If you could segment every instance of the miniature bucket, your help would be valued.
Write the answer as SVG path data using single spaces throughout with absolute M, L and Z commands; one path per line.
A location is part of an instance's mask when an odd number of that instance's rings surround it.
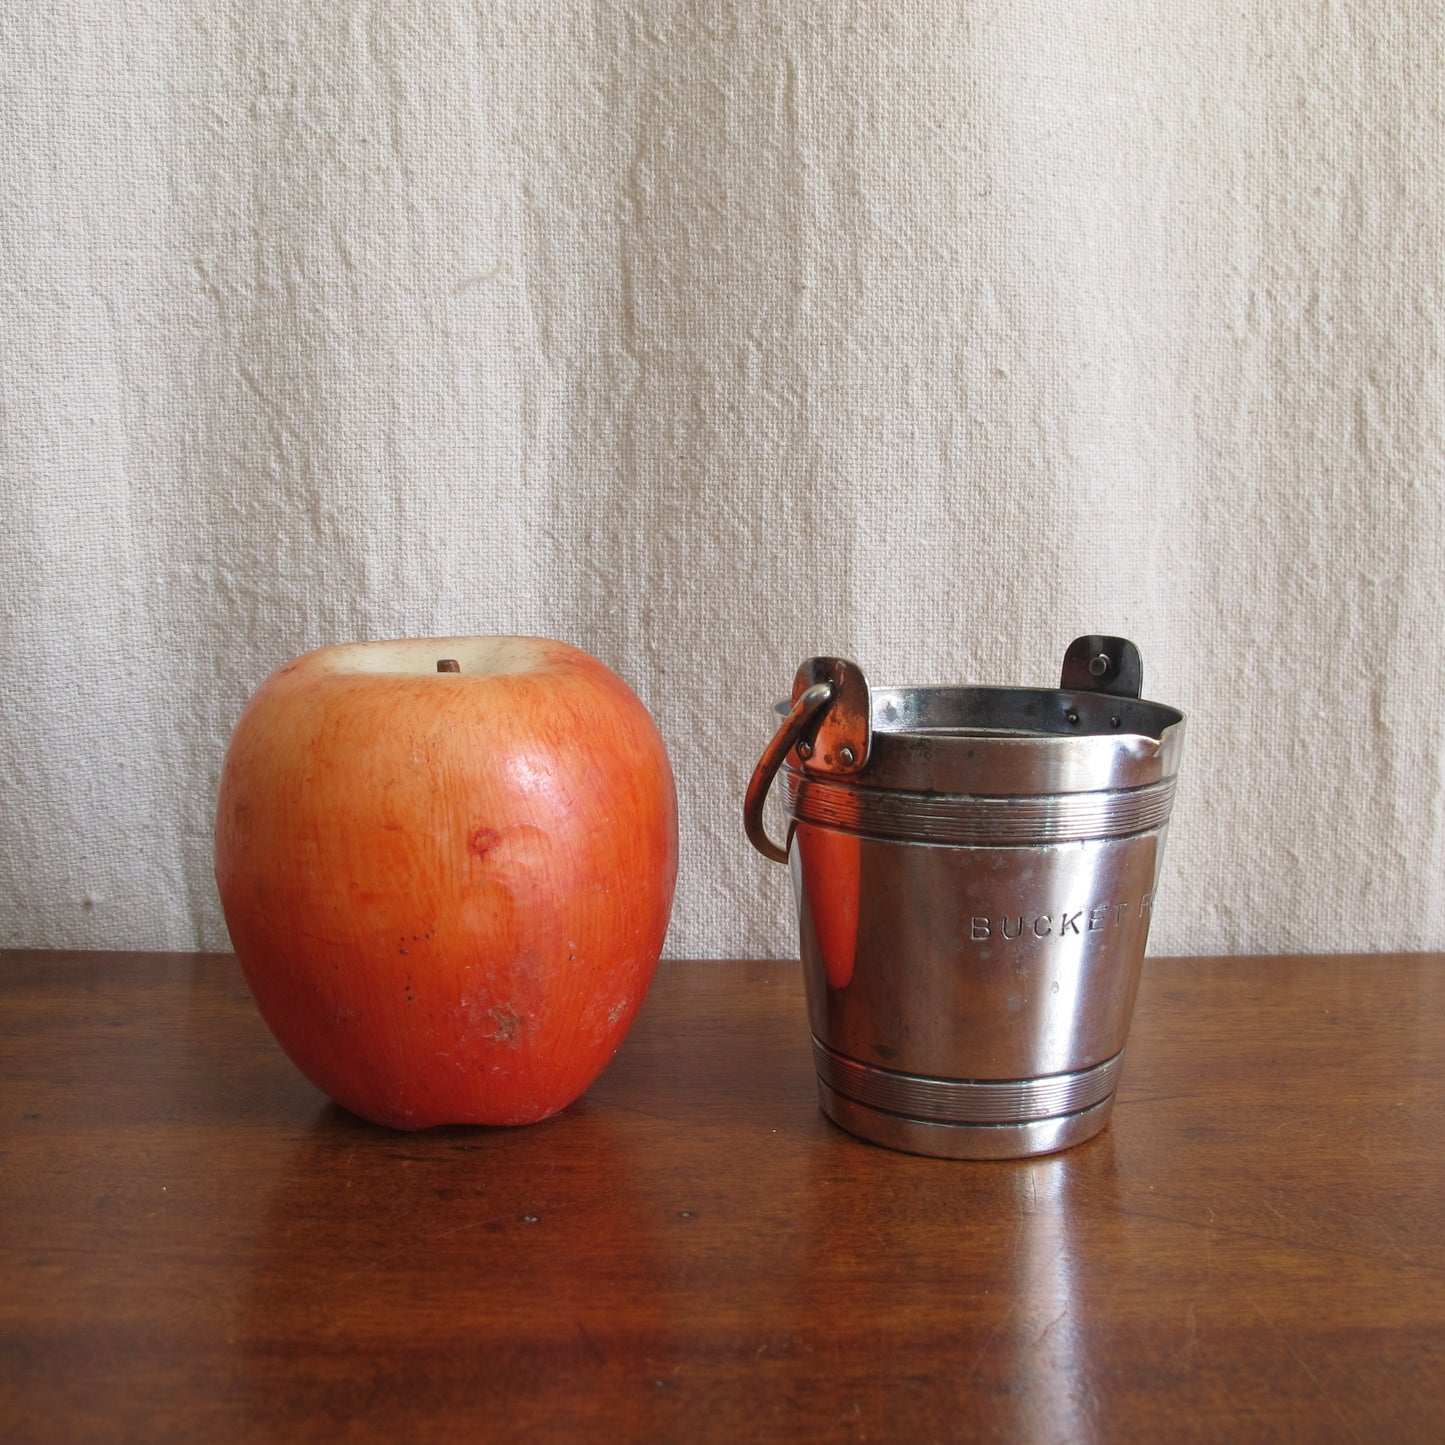
M 1139 651 L 1124 638 L 1087 635 L 1068 647 L 1059 690 L 986 687 L 870 688 L 858 666 L 841 658 L 812 658 L 799 669 L 783 723 L 756 767 L 744 804 L 748 837 L 766 857 L 789 863 L 796 896 L 807 1004 L 822 1108 L 840 1127 L 878 1144 L 919 1154 L 976 1159 L 1021 1157 L 1064 1149 L 1098 1134 L 1112 1113 L 1149 928 L 1184 735 L 1183 714 L 1141 698 Z M 767 838 L 762 805 L 780 770 L 789 825 L 786 849 Z

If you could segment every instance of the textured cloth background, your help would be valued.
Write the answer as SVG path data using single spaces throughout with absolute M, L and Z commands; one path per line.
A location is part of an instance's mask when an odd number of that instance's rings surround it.
M 213 798 L 224 744 L 247 694 L 285 659 L 324 642 L 407 635 L 522 631 L 573 640 L 620 671 L 658 715 L 679 780 L 684 854 L 670 955 L 795 953 L 787 872 L 752 853 L 740 831 L 741 792 L 798 662 L 816 651 L 852 655 L 876 683 L 1055 683 L 1064 645 L 1081 631 L 1123 632 L 1142 647 L 1147 696 L 1185 708 L 1191 728 L 1151 947 L 1155 952 L 1445 948 L 1442 602 L 1442 13 L 1437 4 L 975 3 L 269 3 L 265 0 L 0 0 L 0 602 L 1 942 L 11 945 L 225 947 L 210 861 Z

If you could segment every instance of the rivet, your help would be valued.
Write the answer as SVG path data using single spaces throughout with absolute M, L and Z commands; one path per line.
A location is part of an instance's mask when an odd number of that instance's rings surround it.
M 1107 654 L 1101 653 L 1091 658 L 1088 665 L 1088 669 L 1091 675 L 1097 678 L 1105 676 L 1111 668 L 1111 660 Z
M 1066 714 L 1066 720 L 1071 724 L 1077 724 L 1079 721 L 1079 714 L 1073 710 L 1069 710 Z
M 854 751 L 851 747 L 845 746 L 840 749 L 839 756 L 840 764 L 845 767 L 852 767 L 856 761 L 856 755 Z
M 813 747 L 811 743 L 804 741 L 797 743 L 796 750 L 799 758 L 805 761 L 811 758 L 813 754 Z

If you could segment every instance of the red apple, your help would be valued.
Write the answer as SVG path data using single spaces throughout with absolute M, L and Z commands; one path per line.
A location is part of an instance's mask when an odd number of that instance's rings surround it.
M 665 748 L 649 713 L 618 676 L 586 653 L 549 639 L 492 637 L 366 643 L 323 648 L 285 664 L 262 685 L 244 710 L 227 753 L 220 788 L 216 837 L 216 876 L 233 947 L 262 1016 L 289 1057 L 319 1089 L 364 1118 L 408 1130 L 449 1123 L 517 1124 L 541 1120 L 575 1100 L 596 1077 L 626 1034 L 653 975 L 669 918 L 678 861 L 675 788 Z

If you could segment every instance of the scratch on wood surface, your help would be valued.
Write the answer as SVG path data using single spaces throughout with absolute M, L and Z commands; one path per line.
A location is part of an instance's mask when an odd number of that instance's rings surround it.
M 1315 1388 L 1320 1398 L 1326 1402 L 1347 1433 L 1350 1439 L 1359 1441 L 1361 1437 L 1340 1409 L 1334 1398 L 1295 1346 L 1290 1333 L 1267 1315 L 1255 1299 L 1246 1297 L 1246 1301 L 1258 1315 L 1265 1325 L 1281 1342 L 1290 1356 Z
M 1185 1335 L 1182 1354 L 1185 1363 L 1191 1365 L 1196 1361 L 1198 1354 L 1197 1301 L 1191 1300 L 1185 1312 Z
M 603 1355 L 595 1340 L 582 1321 L 578 1320 L 576 1324 L 577 1332 L 587 1352 L 599 1366 L 605 1363 Z
M 1045 1324 L 1035 1337 L 1034 1346 L 1039 1346 L 1057 1326 L 1068 1318 L 1070 1310 L 1066 1305 L 1056 1316 Z
M 1006 1325 L 1010 1323 L 1018 1308 L 1018 1300 L 1022 1291 L 1014 1293 L 1007 1308 L 999 1318 L 980 1346 L 963 1377 L 963 1384 L 971 1382 L 983 1360 Z
M 408 1244 L 373 1255 L 354 1269 L 337 1275 L 334 1282 L 338 1285 L 347 1284 L 367 1274 L 372 1274 L 397 1260 L 414 1255 L 420 1250 L 467 1233 L 494 1227 L 504 1222 L 508 1215 L 490 1215 L 485 1218 L 469 1219 L 446 1228 L 421 1234 Z

